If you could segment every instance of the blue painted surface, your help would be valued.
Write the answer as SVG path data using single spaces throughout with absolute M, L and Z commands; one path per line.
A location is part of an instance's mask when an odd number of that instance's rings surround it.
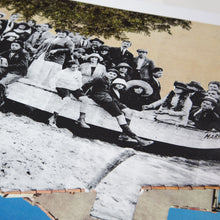
M 216 213 L 210 212 L 200 211 L 184 209 L 174 208 L 170 208 L 168 213 L 168 217 L 167 220 L 220 220 L 220 213 Z
M 41 209 L 36 206 L 33 206 L 22 198 L 4 198 L 0 196 L 0 220 L 48 220 L 50 219 Z

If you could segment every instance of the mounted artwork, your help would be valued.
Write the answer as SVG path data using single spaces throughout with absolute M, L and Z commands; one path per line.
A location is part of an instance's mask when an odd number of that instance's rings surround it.
M 0 118 L 1 127 L 0 132 L 2 139 L 0 155 L 1 160 L 0 187 L 2 192 L 12 191 L 65 190 L 79 188 L 86 190 L 95 190 L 98 195 L 90 215 L 98 218 L 121 219 L 132 219 L 141 186 L 150 185 L 163 185 L 167 186 L 184 185 L 219 185 L 220 135 L 220 79 L 217 73 L 220 68 L 219 64 L 220 50 L 219 42 L 220 30 L 218 26 L 104 7 L 72 1 L 39 1 L 36 5 L 34 1 L 5 1 L 0 2 L 0 35 Z

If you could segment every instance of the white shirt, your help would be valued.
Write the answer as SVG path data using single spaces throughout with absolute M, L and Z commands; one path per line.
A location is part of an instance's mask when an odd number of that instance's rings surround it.
M 138 57 L 137 62 L 137 68 L 135 69 L 139 69 L 137 70 L 141 69 L 142 66 L 144 62 L 145 58 L 142 58 Z

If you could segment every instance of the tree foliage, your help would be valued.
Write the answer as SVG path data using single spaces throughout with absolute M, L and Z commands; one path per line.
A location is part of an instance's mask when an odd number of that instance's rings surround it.
M 125 32 L 143 33 L 149 36 L 151 32 L 155 31 L 171 33 L 171 28 L 177 26 L 190 31 L 191 22 L 183 20 L 157 16 L 134 12 L 110 8 L 68 0 L 0 0 L 0 6 L 16 12 L 21 13 L 26 20 L 30 19 L 37 15 L 43 16 L 51 21 L 56 28 L 63 28 L 86 35 L 91 35 L 102 36 L 106 38 L 113 36 L 117 39 L 125 39 L 126 37 Z

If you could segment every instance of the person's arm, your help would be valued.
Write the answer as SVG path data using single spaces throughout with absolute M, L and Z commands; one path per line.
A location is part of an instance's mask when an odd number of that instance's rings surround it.
M 70 54 L 72 54 L 74 50 L 74 45 L 72 41 L 71 40 L 67 40 L 69 41 L 65 42 L 65 47 L 56 49 L 53 49 L 49 52 L 52 54 L 60 52 L 70 52 Z
M 163 104 L 167 97 L 166 95 L 165 97 L 159 100 L 148 105 L 144 105 L 142 106 L 143 110 L 154 109 L 155 109 L 159 106 Z

